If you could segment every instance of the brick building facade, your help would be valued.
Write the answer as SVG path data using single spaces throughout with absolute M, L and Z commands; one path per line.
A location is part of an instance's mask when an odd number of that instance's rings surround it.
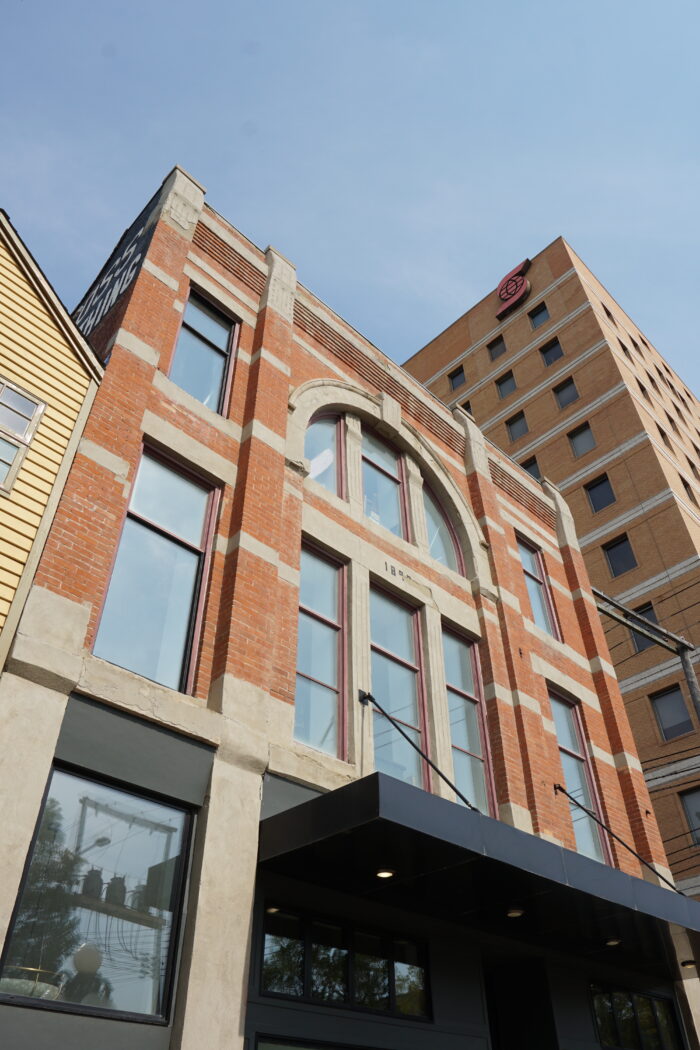
M 0 1028 L 7 1046 L 102 1048 L 357 1047 L 626 1047 L 630 1030 L 666 1048 L 697 1046 L 698 980 L 692 961 L 700 907 L 660 884 L 670 873 L 567 504 L 552 485 L 539 485 L 486 438 L 467 413 L 449 410 L 297 282 L 294 266 L 271 247 L 262 253 L 208 205 L 199 183 L 176 168 L 125 235 L 74 316 L 107 366 L 0 685 L 5 752 L 0 768 L 2 792 L 14 802 L 2 841 Z
M 514 280 L 527 282 L 529 293 L 510 308 L 495 290 L 416 354 L 405 366 L 451 407 L 467 403 L 484 434 L 536 476 L 552 479 L 569 503 L 592 584 L 631 608 L 693 644 L 700 642 L 698 607 L 700 600 L 700 407 L 696 398 L 566 242 L 560 237 L 535 257 Z M 700 895 L 700 725 L 679 657 L 609 619 L 604 627 L 671 866 L 679 888 L 691 895 Z

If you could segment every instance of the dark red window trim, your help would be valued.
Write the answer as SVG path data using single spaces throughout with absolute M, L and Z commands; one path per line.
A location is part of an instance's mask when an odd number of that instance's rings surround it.
M 446 688 L 476 704 L 478 725 L 483 755 L 477 756 L 452 743 L 451 734 L 450 739 L 451 748 L 458 750 L 482 761 L 484 765 L 486 791 L 489 815 L 497 815 L 497 797 L 489 734 L 484 703 L 483 684 L 477 643 L 443 623 L 442 635 L 448 634 L 469 647 L 473 681 L 475 691 L 473 695 L 448 682 L 445 676 Z
M 414 542 L 410 522 L 410 516 L 408 504 L 408 483 L 404 453 L 385 440 L 370 427 L 365 427 L 363 423 L 362 434 L 369 433 L 377 441 L 385 446 L 390 452 L 396 456 L 397 464 L 397 474 L 393 475 L 379 464 L 375 463 L 371 457 L 365 454 L 364 447 L 361 441 L 361 462 L 366 462 L 383 475 L 396 483 L 399 488 L 399 503 L 402 533 L 401 538 L 409 542 Z
M 539 571 L 539 577 L 531 572 L 521 563 L 524 575 L 534 580 L 541 586 L 550 623 L 552 628 L 551 635 L 558 641 L 562 641 L 561 631 L 551 591 L 551 587 L 542 549 L 521 534 L 516 532 L 516 541 L 534 554 Z M 534 623 L 535 610 L 531 609 Z
M 456 529 L 450 517 L 443 507 L 443 502 L 438 496 L 432 487 L 424 478 L 423 483 L 423 488 L 429 493 L 437 507 L 446 526 L 453 544 L 458 568 L 456 569 L 462 576 L 466 576 L 466 572 L 464 558 L 461 546 Z
M 226 354 L 226 362 L 223 381 L 216 413 L 226 418 L 229 409 L 234 367 L 238 357 L 238 351 L 242 322 L 211 295 L 195 283 L 190 282 L 187 298 L 180 317 L 180 321 L 172 348 L 166 375 L 170 376 L 183 326 L 192 331 L 219 354 L 223 353 L 220 348 L 211 343 L 200 333 L 185 322 L 185 311 L 192 295 L 201 299 L 230 322 L 231 328 Z
M 310 418 L 307 425 L 307 429 L 316 423 L 325 420 L 334 420 L 336 424 L 336 495 L 340 498 L 347 501 L 346 438 L 346 422 L 344 414 L 321 410 Z

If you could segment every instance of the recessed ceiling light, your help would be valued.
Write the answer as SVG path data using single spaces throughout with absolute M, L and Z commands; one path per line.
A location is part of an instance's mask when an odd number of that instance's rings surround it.
M 519 906 L 513 906 L 508 909 L 506 913 L 507 917 L 511 918 L 515 918 L 522 917 L 524 913 L 524 909 Z
M 688 959 L 681 961 L 681 967 L 686 968 L 691 968 L 697 965 L 695 959 Z
M 394 877 L 396 873 L 394 870 L 388 869 L 381 869 L 376 871 L 376 877 L 382 879 L 388 879 Z
M 279 907 L 275 906 L 270 906 L 266 908 L 266 912 L 269 914 L 274 914 L 279 912 Z
M 606 940 L 606 946 L 611 947 L 615 947 L 621 945 L 621 939 L 616 937 L 611 937 Z

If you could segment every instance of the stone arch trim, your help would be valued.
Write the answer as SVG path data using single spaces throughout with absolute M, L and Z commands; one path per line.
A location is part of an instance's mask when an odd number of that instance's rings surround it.
M 304 463 L 304 440 L 307 427 L 314 416 L 324 412 L 352 413 L 369 422 L 388 440 L 414 459 L 431 488 L 448 509 L 448 514 L 456 529 L 465 559 L 467 578 L 478 581 L 481 588 L 494 589 L 486 553 L 487 545 L 472 508 L 428 442 L 414 427 L 403 420 L 400 407 L 396 401 L 385 394 L 373 395 L 347 382 L 334 380 L 312 380 L 299 387 L 290 395 L 287 441 L 287 460 L 294 465 Z

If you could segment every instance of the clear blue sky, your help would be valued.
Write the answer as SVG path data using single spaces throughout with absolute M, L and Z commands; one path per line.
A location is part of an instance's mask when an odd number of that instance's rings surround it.
M 0 92 L 0 201 L 68 306 L 74 306 L 113 246 L 175 162 L 185 167 L 207 187 L 209 202 L 262 248 L 271 242 L 295 262 L 300 280 L 400 363 L 490 290 L 512 266 L 563 234 L 696 393 L 700 394 L 696 301 L 700 284 L 698 201 L 700 185 L 698 38 L 700 11 L 696 0 L 592 0 L 584 5 L 565 0 L 424 0 L 273 0 L 214 2 L 4 0 Z

